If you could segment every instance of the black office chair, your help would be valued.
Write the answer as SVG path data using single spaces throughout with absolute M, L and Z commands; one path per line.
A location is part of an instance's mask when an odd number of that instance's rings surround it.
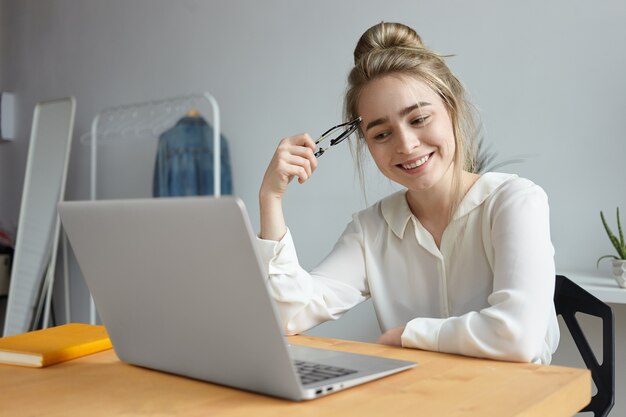
M 554 300 L 557 315 L 561 315 L 570 332 L 575 343 L 587 367 L 591 372 L 593 381 L 597 389 L 597 393 L 592 397 L 591 401 L 581 412 L 593 412 L 594 417 L 604 417 L 608 415 L 614 404 L 615 396 L 615 357 L 614 353 L 615 341 L 613 312 L 609 306 L 564 276 L 557 275 Z M 602 341 L 603 363 L 600 365 L 583 332 L 575 316 L 579 312 L 603 319 Z

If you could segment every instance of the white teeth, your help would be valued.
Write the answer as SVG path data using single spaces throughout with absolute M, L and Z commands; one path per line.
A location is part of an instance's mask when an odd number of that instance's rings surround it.
M 416 168 L 422 165 L 429 159 L 429 155 L 427 155 L 412 163 L 408 164 L 402 164 L 402 167 L 407 170 Z

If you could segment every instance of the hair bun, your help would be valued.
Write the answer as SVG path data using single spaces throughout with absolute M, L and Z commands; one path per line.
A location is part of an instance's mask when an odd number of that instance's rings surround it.
M 369 28 L 361 37 L 358 42 L 354 52 L 354 60 L 355 64 L 364 56 L 373 51 L 398 47 L 409 48 L 423 48 L 423 44 L 419 35 L 411 28 L 403 24 L 399 23 L 382 22 Z

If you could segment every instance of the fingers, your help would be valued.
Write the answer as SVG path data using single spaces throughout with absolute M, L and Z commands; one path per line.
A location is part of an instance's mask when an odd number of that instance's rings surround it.
M 316 167 L 317 162 L 312 154 L 313 153 L 306 154 L 286 153 L 279 156 L 278 168 L 282 171 L 291 175 L 299 176 L 300 183 L 302 183 L 310 178 Z
M 283 139 L 280 143 L 276 151 L 275 158 L 277 159 L 280 169 L 289 174 L 298 177 L 300 184 L 309 179 L 317 167 L 317 158 L 314 157 L 315 144 L 308 134 L 303 134 Z
M 317 158 L 315 158 L 314 153 L 316 146 L 314 142 L 308 134 L 301 134 L 282 139 L 279 144 L 269 165 L 265 175 L 261 189 L 261 193 L 278 196 L 284 193 L 288 184 L 297 176 L 299 183 L 303 183 L 309 179 L 317 167 Z
M 298 177 L 300 183 L 302 183 L 309 179 L 312 174 L 313 169 L 308 159 L 293 155 L 289 155 L 284 159 L 279 162 L 278 169 L 283 173 L 289 177 L 289 182 L 294 177 Z
M 280 142 L 277 151 L 287 151 L 294 154 L 311 160 L 316 162 L 316 160 L 313 156 L 316 146 L 314 142 L 308 134 L 302 134 L 282 139 Z

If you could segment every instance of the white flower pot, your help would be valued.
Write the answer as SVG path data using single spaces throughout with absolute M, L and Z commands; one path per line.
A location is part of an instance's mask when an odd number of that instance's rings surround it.
M 613 275 L 619 286 L 626 289 L 626 260 L 618 259 L 612 259 L 613 269 L 612 268 Z

